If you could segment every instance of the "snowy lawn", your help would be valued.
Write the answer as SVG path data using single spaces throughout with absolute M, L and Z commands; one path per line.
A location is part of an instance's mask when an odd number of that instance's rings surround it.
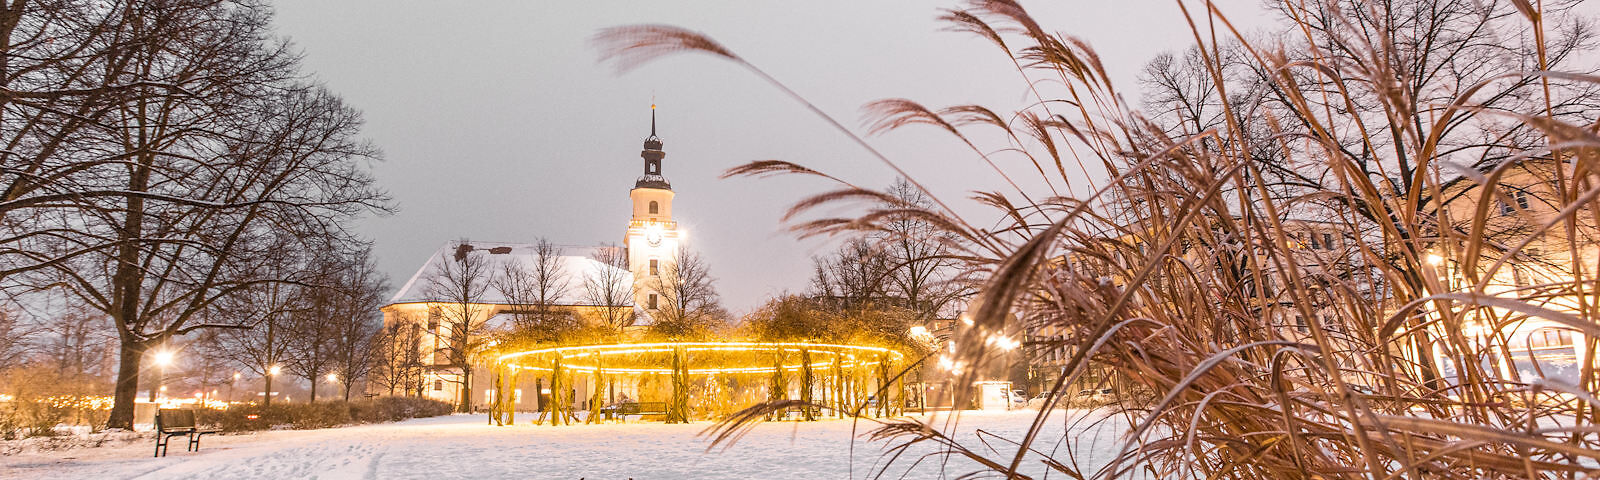
M 843 479 L 862 478 L 879 464 L 883 445 L 850 438 L 852 422 L 841 420 L 761 424 L 729 450 L 705 452 L 709 439 L 698 434 L 710 424 L 670 425 L 648 422 L 600 425 L 491 427 L 483 415 L 457 415 L 384 424 L 306 431 L 276 431 L 237 435 L 207 435 L 201 452 L 184 452 L 182 439 L 175 439 L 168 458 L 152 458 L 153 440 L 122 445 L 0 456 L 0 478 L 185 478 L 276 479 L 299 478 L 340 479 L 374 478 L 465 479 L 515 478 L 664 479 L 686 478 Z M 1057 411 L 1034 450 L 1060 448 L 1055 457 L 1092 464 L 1115 453 L 1120 428 L 1108 424 L 1102 427 L 1077 426 L 1065 437 L 1063 417 L 1082 418 L 1083 412 Z M 1009 452 L 1005 442 L 974 434 L 979 430 L 1018 440 L 1037 412 L 1024 410 L 1009 412 L 963 412 L 957 427 L 958 436 L 969 448 L 984 448 L 980 436 L 992 447 Z M 911 468 L 908 478 L 938 478 L 942 457 L 928 458 L 913 467 L 916 458 L 931 449 L 918 446 L 891 467 L 884 478 L 897 478 Z M 977 470 L 976 463 L 952 457 L 944 467 L 947 478 Z M 1036 476 L 1045 470 L 1037 459 L 1024 462 L 1025 471 Z M 1077 455 L 1070 455 L 1056 442 L 1064 437 L 1077 444 Z M 874 424 L 861 422 L 859 435 Z M 854 442 L 854 462 L 846 462 Z M 941 425 L 947 417 L 934 417 Z

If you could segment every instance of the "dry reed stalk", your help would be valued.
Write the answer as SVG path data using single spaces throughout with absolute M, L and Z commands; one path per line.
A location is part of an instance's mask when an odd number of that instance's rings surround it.
M 936 445 L 940 455 L 964 457 L 993 473 L 1018 479 L 1027 465 L 1078 478 L 1571 478 L 1600 475 L 1600 385 L 1595 366 L 1600 310 L 1596 225 L 1600 225 L 1600 145 L 1592 112 L 1576 106 L 1595 99 L 1593 76 L 1551 71 L 1549 12 L 1524 0 L 1505 5 L 1447 1 L 1383 2 L 1313 0 L 1278 3 L 1290 38 L 1272 46 L 1254 44 L 1209 3 L 1197 10 L 1179 0 L 1198 46 L 1188 77 L 1217 93 L 1214 118 L 1175 122 L 1122 105 L 1092 49 L 1081 41 L 1048 33 L 1015 1 L 978 1 L 944 14 L 955 30 L 977 34 L 1009 56 L 1038 101 L 1015 112 L 1001 113 L 979 105 L 931 109 L 906 99 L 868 105 L 873 132 L 929 124 L 958 137 L 989 165 L 997 165 L 965 132 L 972 128 L 999 129 L 1033 168 L 1001 173 L 1020 201 L 995 191 L 977 195 L 1006 224 L 978 230 L 943 205 L 928 211 L 881 201 L 884 195 L 839 181 L 841 189 L 800 201 L 786 220 L 841 202 L 885 203 L 854 218 L 822 218 L 793 225 L 802 236 L 872 231 L 885 221 L 913 217 L 949 230 L 970 270 L 985 277 L 949 360 L 968 366 L 956 383 L 966 385 L 1000 357 L 992 338 L 1022 328 L 1061 334 L 1067 339 L 1034 346 L 1066 353 L 1065 369 L 1026 436 L 1009 440 L 1014 455 L 961 444 L 936 425 L 909 419 L 878 419 L 869 438 L 893 444 L 886 455 L 892 464 L 917 445 Z M 1117 381 L 1119 397 L 1111 412 L 1133 425 L 1114 461 L 1092 469 L 1035 447 L 1046 421 L 1070 421 L 1052 406 L 1071 401 L 1070 391 Z M 1430 55 L 1465 55 L 1486 28 L 1521 29 L 1536 38 L 1531 50 L 1507 48 L 1489 59 L 1537 64 L 1538 70 L 1485 75 L 1443 90 L 1422 77 Z M 610 28 L 598 37 L 608 55 L 639 63 L 662 53 L 699 50 L 732 59 L 783 87 L 712 40 L 671 26 Z M 1573 381 L 1525 377 L 1510 360 L 1534 348 L 1521 328 L 1536 320 L 1551 329 L 1585 334 L 1574 347 L 1587 358 Z M 785 400 L 741 411 L 708 430 L 720 446 L 736 440 L 755 422 L 795 404 Z M 1518 171 L 1546 175 L 1535 212 L 1506 181 Z M 791 163 L 765 160 L 728 171 L 729 175 L 824 174 Z M 1460 50 L 1438 51 L 1407 42 L 1429 27 L 1468 39 Z M 1526 264 L 1544 267 L 1545 276 L 1509 288 L 1497 279 Z M 1338 232 L 1340 248 L 1308 249 L 1304 241 L 1310 227 Z M 1061 197 L 1055 187 L 1087 183 L 1088 164 L 1110 173 L 1073 197 Z M 1012 179 L 1036 174 L 1049 191 L 1029 195 Z M 864 139 L 841 127 L 850 140 L 868 147 Z

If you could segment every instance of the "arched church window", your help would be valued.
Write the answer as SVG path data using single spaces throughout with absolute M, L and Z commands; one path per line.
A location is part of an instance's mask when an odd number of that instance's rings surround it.
M 649 275 L 659 275 L 658 263 L 658 259 L 649 259 Z
M 648 214 L 659 214 L 659 204 L 655 201 L 650 201 L 648 205 Z

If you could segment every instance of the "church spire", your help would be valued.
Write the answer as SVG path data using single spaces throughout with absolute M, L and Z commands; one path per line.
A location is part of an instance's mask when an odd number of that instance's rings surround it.
M 635 188 L 656 188 L 670 190 L 670 184 L 661 173 L 661 164 L 665 154 L 662 149 L 663 143 L 657 135 L 656 122 L 656 105 L 652 102 L 651 109 L 651 129 L 650 136 L 645 139 L 641 156 L 644 160 L 644 175 L 637 180 Z

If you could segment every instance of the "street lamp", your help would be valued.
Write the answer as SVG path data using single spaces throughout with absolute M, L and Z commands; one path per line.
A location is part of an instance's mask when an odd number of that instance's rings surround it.
M 326 377 L 327 382 L 330 383 L 330 388 L 337 388 L 339 376 L 335 373 L 329 373 Z M 333 396 L 337 396 L 338 391 L 335 391 Z
M 157 366 L 163 367 L 171 365 L 174 359 L 174 353 L 166 350 L 155 352 L 153 360 Z
M 149 400 L 153 403 L 157 401 L 157 392 L 166 389 L 161 385 L 164 376 L 166 367 L 171 365 L 174 361 L 175 356 L 174 352 L 167 350 L 158 350 L 153 354 L 152 359 L 156 369 L 152 387 L 150 391 Z

